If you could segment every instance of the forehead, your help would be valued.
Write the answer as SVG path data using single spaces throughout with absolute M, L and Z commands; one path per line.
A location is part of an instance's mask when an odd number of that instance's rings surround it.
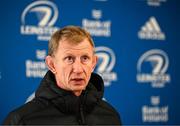
M 57 52 L 58 54 L 58 52 L 62 54 L 63 52 L 63 54 L 70 53 L 85 53 L 92 54 L 94 50 L 94 48 L 90 43 L 88 40 L 89 39 L 84 39 L 84 40 L 78 43 L 69 42 L 68 40 L 61 40 L 61 41 L 58 48 Z

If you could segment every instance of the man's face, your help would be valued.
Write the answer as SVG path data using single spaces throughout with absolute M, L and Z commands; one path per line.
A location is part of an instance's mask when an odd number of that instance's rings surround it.
M 86 88 L 92 72 L 95 66 L 97 61 L 97 57 L 95 56 L 93 52 L 93 48 L 87 39 L 84 39 L 83 41 L 78 44 L 75 45 L 68 42 L 66 41 L 68 40 L 61 41 L 57 50 L 55 53 L 54 57 L 52 57 L 53 65 L 55 72 L 54 72 L 58 86 L 66 90 L 73 91 L 75 94 L 79 92 L 80 94 L 82 90 Z

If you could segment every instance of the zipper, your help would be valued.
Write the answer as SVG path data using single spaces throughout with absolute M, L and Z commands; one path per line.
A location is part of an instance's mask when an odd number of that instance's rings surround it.
M 81 124 L 84 125 L 85 125 L 85 120 L 84 116 L 83 107 L 84 106 L 80 105 L 80 116 Z
M 82 93 L 79 100 L 80 100 L 79 103 L 80 103 L 79 108 L 79 124 L 82 125 L 86 125 L 84 114 L 84 101 L 85 99 L 84 98 L 85 92 L 82 92 Z

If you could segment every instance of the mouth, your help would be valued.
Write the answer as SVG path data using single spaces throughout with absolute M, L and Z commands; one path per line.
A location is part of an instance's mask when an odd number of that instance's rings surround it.
M 80 85 L 84 83 L 84 79 L 82 78 L 74 78 L 70 80 L 70 81 L 76 85 Z

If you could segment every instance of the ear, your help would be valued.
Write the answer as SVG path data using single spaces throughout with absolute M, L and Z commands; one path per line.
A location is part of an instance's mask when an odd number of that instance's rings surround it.
M 98 59 L 99 58 L 95 55 L 94 54 L 93 61 L 92 72 L 93 72 L 96 66 Z
M 56 70 L 54 65 L 54 61 L 52 56 L 48 55 L 49 56 L 46 56 L 45 60 L 46 64 L 48 67 L 48 68 L 52 73 L 56 74 Z

